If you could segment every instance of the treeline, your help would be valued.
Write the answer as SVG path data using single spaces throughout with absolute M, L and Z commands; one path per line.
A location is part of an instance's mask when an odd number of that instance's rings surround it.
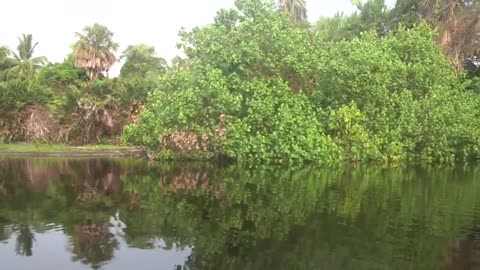
M 61 63 L 48 63 L 46 57 L 34 57 L 34 50 L 38 43 L 34 43 L 31 35 L 20 36 L 16 50 L 10 50 L 5 47 L 0 47 L 0 141 L 7 142 L 21 141 L 32 142 L 57 142 L 75 144 L 85 144 L 103 142 L 118 143 L 124 126 L 134 120 L 145 100 L 148 93 L 156 87 L 158 78 L 164 73 L 168 66 L 165 60 L 156 56 L 154 47 L 143 44 L 131 45 L 122 53 L 120 59 L 125 61 L 118 78 L 108 78 L 108 71 L 117 60 L 116 53 L 119 45 L 113 41 L 113 33 L 104 26 L 97 24 L 83 28 L 82 33 L 76 33 L 78 40 L 73 46 L 72 53 Z
M 88 76 L 78 86 L 72 87 L 72 80 L 67 79 L 63 89 L 51 92 L 54 97 L 36 103 L 55 115 L 55 106 L 69 106 L 71 113 L 53 117 L 62 127 L 67 126 L 67 141 L 90 142 L 99 140 L 102 136 L 123 133 L 123 142 L 145 146 L 162 159 L 211 159 L 218 158 L 252 162 L 314 161 L 327 163 L 372 161 L 386 163 L 411 161 L 434 162 L 478 160 L 480 152 L 479 87 L 476 75 L 476 57 L 478 1 L 446 1 L 398 0 L 394 9 L 388 9 L 383 0 L 353 1 L 359 11 L 349 16 L 339 15 L 332 18 L 322 18 L 315 24 L 308 24 L 305 0 L 283 0 L 278 3 L 266 0 L 236 0 L 236 8 L 218 11 L 213 24 L 180 33 L 185 59 L 177 58 L 173 67 L 168 67 L 155 56 L 152 48 L 148 49 L 150 57 L 128 65 L 129 55 L 119 78 L 110 80 L 101 77 L 116 56 L 104 52 L 102 61 L 89 61 L 88 33 L 80 35 L 69 64 L 78 76 Z M 109 50 L 114 51 L 116 43 L 102 42 Z M 41 84 L 42 70 L 33 77 Z M 110 130 L 110 120 L 119 124 Z M 70 98 L 76 88 L 81 94 Z M 109 40 L 113 35 L 104 28 Z M 97 132 L 93 135 L 84 133 L 90 130 Z M 25 91 L 35 96 L 38 91 Z M 143 107 L 137 120 L 136 112 Z M 92 106 L 98 111 L 91 114 Z M 15 110 L 25 112 L 24 107 Z M 55 84 L 62 80 L 54 79 Z
M 298 160 L 333 163 L 346 160 L 351 162 L 370 161 L 389 163 L 409 161 L 442 162 L 478 159 L 480 151 L 479 95 L 476 80 L 471 80 L 463 70 L 458 69 L 439 44 L 439 36 L 430 22 L 421 20 L 392 24 L 389 18 L 400 19 L 400 15 L 392 16 L 403 6 L 400 0 L 395 9 L 388 11 L 381 0 L 358 3 L 359 12 L 348 17 L 340 16 L 321 20 L 313 26 L 299 20 L 278 13 L 278 9 L 269 1 L 236 1 L 236 9 L 219 11 L 212 25 L 181 33 L 183 47 L 188 57 L 188 68 L 168 72 L 162 77 L 159 86 L 150 96 L 139 122 L 128 127 L 125 134 L 127 141 L 146 146 L 159 153 L 160 158 L 224 157 L 251 162 L 281 162 Z

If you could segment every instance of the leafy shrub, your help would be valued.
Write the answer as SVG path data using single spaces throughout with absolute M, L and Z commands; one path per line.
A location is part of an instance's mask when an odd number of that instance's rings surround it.
M 454 68 L 435 43 L 435 33 L 424 23 L 413 29 L 400 28 L 384 38 L 372 33 L 365 33 L 349 41 L 329 42 L 317 38 L 307 29 L 294 25 L 264 1 L 237 0 L 237 9 L 219 11 L 214 24 L 180 33 L 183 41 L 181 45 L 188 57 L 184 68 L 169 71 L 149 98 L 138 122 L 126 129 L 124 139 L 129 142 L 143 145 L 170 158 L 183 151 L 186 156 L 196 156 L 191 149 L 208 152 L 208 157 L 218 155 L 240 160 L 267 162 L 281 162 L 290 160 L 335 161 L 339 160 L 395 162 L 412 160 L 453 162 L 458 159 L 479 158 L 479 97 L 474 83 L 466 83 L 456 76 Z M 204 135 L 208 137 L 208 147 L 194 147 Z M 179 144 L 186 145 L 188 140 L 192 145 L 181 150 Z M 167 137 L 176 142 L 166 142 Z M 475 90 L 466 89 L 466 84 Z
M 37 80 L 33 79 L 29 80 L 24 80 L 16 79 L 14 80 L 10 80 L 4 83 L 0 83 L 0 141 L 10 141 L 15 139 L 24 137 L 19 130 L 23 130 L 22 125 L 22 115 L 25 115 L 24 111 L 33 106 L 38 106 L 43 108 L 47 107 L 52 97 L 52 93 L 50 89 L 39 84 Z
M 75 67 L 74 59 L 70 57 L 61 63 L 50 64 L 44 67 L 40 70 L 38 75 L 38 79 L 40 83 L 49 87 L 53 89 L 58 94 L 62 92 L 68 91 L 71 86 L 76 85 L 84 81 L 87 77 L 85 71 L 79 69 Z
M 38 83 L 38 81 L 34 79 L 28 80 L 21 80 L 10 80 L 3 84 L 0 84 L 0 103 L 1 105 L 0 110 L 5 112 L 10 111 L 18 111 L 23 109 L 28 105 L 39 105 L 46 106 L 49 102 L 52 97 L 52 93 L 50 88 L 44 87 Z
M 312 104 L 325 110 L 333 110 L 329 120 L 329 134 L 334 137 L 336 142 L 344 148 L 348 159 L 395 161 L 402 159 L 413 159 L 445 161 L 452 161 L 478 155 L 478 128 L 477 113 L 478 96 L 466 90 L 460 80 L 456 77 L 454 69 L 435 42 L 435 36 L 428 26 L 422 24 L 416 28 L 407 30 L 403 28 L 386 38 L 380 38 L 375 35 L 366 34 L 349 42 L 332 43 L 321 52 L 322 66 L 318 69 L 319 87 L 311 96 Z M 338 126 L 343 123 L 349 125 L 350 131 L 343 130 Z
M 295 28 L 287 17 L 279 16 L 274 7 L 259 1 L 237 1 L 238 10 L 224 10 L 219 13 L 213 25 L 182 33 L 183 47 L 190 58 L 190 65 L 188 69 L 172 70 L 166 74 L 148 100 L 146 107 L 137 123 L 125 129 L 125 141 L 137 144 L 141 144 L 161 153 L 163 157 L 172 157 L 176 149 L 173 143 L 166 143 L 164 139 L 182 136 L 196 143 L 198 137 L 208 137 L 209 146 L 201 149 L 204 153 L 203 157 L 225 156 L 239 160 L 262 161 L 311 160 L 330 161 L 338 157 L 338 147 L 324 134 L 306 95 L 301 91 L 312 87 L 313 81 L 310 71 L 315 65 L 315 48 L 310 46 L 308 32 L 299 28 Z M 185 154 L 191 156 L 197 154 L 187 149 Z
M 304 94 L 296 94 L 284 83 L 280 80 L 269 82 L 257 80 L 243 84 L 244 91 L 252 93 L 252 97 L 246 98 L 244 106 L 248 108 L 246 115 L 235 119 L 227 126 L 225 139 L 221 141 L 219 152 L 233 158 L 240 160 L 271 162 L 280 162 L 298 160 L 332 162 L 339 158 L 339 150 L 330 138 L 324 135 L 323 131 L 307 98 Z

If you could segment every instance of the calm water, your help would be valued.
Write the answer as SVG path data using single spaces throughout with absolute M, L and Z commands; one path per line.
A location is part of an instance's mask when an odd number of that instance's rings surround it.
M 116 270 L 185 269 L 293 270 L 298 269 L 403 269 L 421 270 L 440 269 L 480 269 L 480 195 L 480 167 L 444 168 L 393 168 L 326 169 L 313 167 L 245 169 L 237 167 L 222 168 L 198 164 L 152 165 L 140 160 L 2 159 L 0 163 L 0 269 L 69 269 L 112 269 Z

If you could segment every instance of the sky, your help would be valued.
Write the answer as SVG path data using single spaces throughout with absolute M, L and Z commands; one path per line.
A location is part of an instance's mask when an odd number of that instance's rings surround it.
M 223 8 L 229 8 L 234 6 L 234 0 L 175 0 L 171 1 L 161 0 L 87 0 L 76 1 L 59 0 L 2 0 L 2 16 L 0 16 L 0 45 L 5 45 L 12 49 L 16 47 L 18 41 L 17 37 L 24 33 L 33 35 L 33 39 L 39 43 L 35 51 L 35 56 L 46 56 L 50 62 L 62 62 L 65 56 L 71 52 L 70 46 L 76 41 L 74 32 L 80 32 L 86 25 L 90 25 L 96 22 L 107 26 L 114 34 L 114 41 L 120 44 L 118 55 L 129 45 L 143 43 L 155 46 L 158 55 L 168 60 L 181 53 L 175 48 L 178 41 L 178 32 L 183 26 L 187 29 L 211 23 L 217 11 Z M 338 11 L 349 14 L 355 10 L 350 0 L 307 0 L 307 5 L 309 20 L 314 22 L 321 16 L 332 16 Z M 117 63 L 112 69 L 110 74 L 114 76 L 118 74 L 121 64 Z

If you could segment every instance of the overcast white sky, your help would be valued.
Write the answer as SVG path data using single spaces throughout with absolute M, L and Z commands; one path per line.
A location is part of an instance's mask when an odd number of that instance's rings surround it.
M 24 33 L 33 35 L 34 40 L 39 42 L 35 54 L 45 56 L 52 62 L 61 62 L 67 54 L 71 52 L 70 45 L 75 41 L 74 32 L 79 32 L 85 26 L 96 22 L 106 25 L 114 34 L 114 40 L 120 44 L 119 54 L 130 44 L 146 43 L 156 47 L 158 55 L 168 60 L 179 53 L 175 46 L 178 39 L 177 34 L 181 27 L 191 28 L 212 22 L 217 11 L 222 8 L 228 8 L 233 6 L 234 0 L 106 0 L 83 0 L 79 1 L 59 0 L 1 0 L 2 17 L 0 15 L 0 45 L 6 45 L 12 49 L 16 47 L 17 37 Z M 337 11 L 349 13 L 354 10 L 350 0 L 307 0 L 309 20 L 314 22 L 321 16 L 332 16 Z M 120 64 L 112 69 L 111 75 L 117 74 Z M 386 0 L 391 3 L 395 0 Z

